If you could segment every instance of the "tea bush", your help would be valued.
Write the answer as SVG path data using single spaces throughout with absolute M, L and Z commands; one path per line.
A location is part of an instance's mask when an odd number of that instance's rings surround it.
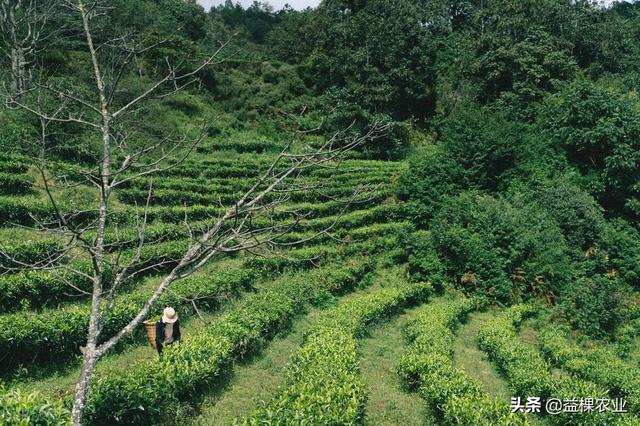
M 65 426 L 70 425 L 70 413 L 63 407 L 61 403 L 52 403 L 45 400 L 37 393 L 24 394 L 18 390 L 13 390 L 7 391 L 0 385 L 0 424 L 5 425 L 36 426 Z
M 263 424 L 358 424 L 363 422 L 367 393 L 365 385 L 359 375 L 359 369 L 356 337 L 362 334 L 373 321 L 392 314 L 402 307 L 422 300 L 433 290 L 429 284 L 421 283 L 402 288 L 385 288 L 364 296 L 352 299 L 323 314 L 301 348 L 294 356 L 287 370 L 286 383 L 272 400 L 246 420 L 246 424 L 256 425 Z
M 352 260 L 347 264 L 339 265 L 335 264 L 303 274 L 284 276 L 264 290 L 249 296 L 206 328 L 183 339 L 179 348 L 169 348 L 160 360 L 137 363 L 126 375 L 106 374 L 96 379 L 91 391 L 86 413 L 86 420 L 93 424 L 112 424 L 116 422 L 131 424 L 147 424 L 164 418 L 169 407 L 181 400 L 187 400 L 193 397 L 196 388 L 215 382 L 216 378 L 230 367 L 230 362 L 234 357 L 243 353 L 284 326 L 307 305 L 324 299 L 331 293 L 354 287 L 371 268 L 368 262 Z
M 481 349 L 486 352 L 491 360 L 503 371 L 516 395 L 521 397 L 538 396 L 545 400 L 552 397 L 561 399 L 604 398 L 608 395 L 606 389 L 576 377 L 563 377 L 556 379 L 551 376 L 549 365 L 538 352 L 521 342 L 516 333 L 516 328 L 526 317 L 532 315 L 536 309 L 530 305 L 515 305 L 494 319 L 486 323 L 479 331 L 479 344 Z M 589 413 L 581 413 L 577 415 L 565 414 L 548 416 L 548 421 L 554 425 L 598 425 L 607 424 L 615 419 L 616 414 L 595 412 Z
M 547 327 L 540 332 L 539 339 L 541 349 L 546 358 L 550 360 L 553 364 L 585 379 L 606 387 L 611 395 L 626 399 L 629 411 L 635 414 L 640 414 L 640 371 L 631 367 L 617 356 L 614 352 L 606 348 L 584 349 L 571 345 L 561 330 L 551 327 Z

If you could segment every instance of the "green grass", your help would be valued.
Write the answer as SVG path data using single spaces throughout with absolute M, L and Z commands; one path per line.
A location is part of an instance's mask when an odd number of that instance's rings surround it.
M 401 390 L 395 368 L 405 350 L 404 339 L 402 332 L 402 326 L 406 320 L 412 316 L 417 308 L 413 308 L 389 322 L 371 331 L 369 336 L 361 341 L 360 347 L 361 359 L 360 368 L 361 374 L 369 390 L 369 397 L 366 410 L 365 423 L 369 425 L 403 425 L 410 426 L 415 425 L 436 424 L 436 420 L 429 411 L 425 402 L 417 393 L 408 393 Z
M 283 373 L 293 354 L 303 342 L 304 336 L 317 317 L 319 309 L 313 309 L 294 323 L 289 331 L 276 337 L 262 352 L 240 361 L 235 364 L 232 375 L 225 384 L 210 390 L 209 394 L 204 397 L 199 409 L 199 416 L 188 423 L 201 426 L 218 425 L 222 426 L 233 424 L 234 419 L 243 417 L 257 407 L 261 401 L 270 399 L 284 380 Z
M 491 319 L 495 316 L 495 310 L 491 310 L 483 312 L 476 312 L 469 315 L 467 321 L 458 329 L 454 345 L 454 355 L 453 360 L 455 365 L 463 368 L 470 377 L 478 381 L 489 395 L 494 398 L 509 402 L 512 393 L 509 388 L 507 381 L 503 378 L 488 359 L 485 353 L 478 348 L 477 338 L 478 332 L 484 323 Z
M 629 354 L 628 361 L 629 364 L 638 368 L 640 368 L 640 337 L 636 337 L 633 342 L 632 344 L 632 348 Z

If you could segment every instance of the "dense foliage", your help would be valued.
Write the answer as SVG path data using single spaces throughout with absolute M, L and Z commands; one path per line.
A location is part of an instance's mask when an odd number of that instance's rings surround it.
M 294 136 L 305 149 L 316 148 L 333 135 L 359 135 L 382 123 L 389 131 L 350 153 L 344 169 L 301 170 L 302 183 L 328 182 L 321 194 L 303 189 L 287 192 L 290 202 L 271 216 L 284 224 L 303 221 L 273 241 L 284 246 L 300 239 L 306 244 L 284 257 L 241 259 L 239 266 L 178 282 L 159 302 L 175 305 L 184 317 L 191 315 L 190 299 L 204 297 L 196 306 L 218 309 L 217 297 L 232 298 L 252 287 L 259 276 L 274 282 L 238 303 L 158 363 L 137 363 L 130 375 L 102 374 L 91 391 L 88 423 L 149 423 L 191 401 L 196 391 L 230 369 L 230 362 L 286 326 L 295 315 L 359 284 L 373 267 L 369 257 L 385 251 L 393 263 L 403 263 L 412 289 L 448 293 L 453 286 L 469 298 L 426 307 L 408 327 L 409 348 L 399 367 L 402 382 L 432 404 L 445 424 L 521 424 L 451 362 L 452 340 L 456 325 L 473 307 L 516 305 L 480 329 L 479 344 L 520 396 L 617 396 L 640 402 L 637 373 L 624 367 L 640 327 L 640 1 L 616 2 L 606 7 L 587 0 L 322 0 L 315 10 L 276 9 L 258 0 L 247 9 L 230 0 L 207 11 L 194 0 L 116 0 L 95 15 L 95 41 L 101 60 L 113 65 L 119 56 L 110 38 L 129 40 L 136 53 L 126 61 L 121 74 L 104 76 L 121 82 L 113 103 L 120 106 L 166 73 L 169 62 L 187 72 L 227 41 L 219 64 L 201 70 L 178 94 L 154 99 L 132 113 L 118 129 L 132 147 L 146 146 L 179 132 L 191 136 L 202 123 L 205 137 L 189 159 L 157 176 L 150 191 L 147 177 L 131 180 L 117 190 L 107 229 L 108 256 L 131 259 L 139 241 L 134 210 L 149 201 L 147 238 L 137 279 L 125 283 L 106 324 L 104 339 L 129 322 L 149 293 L 142 280 L 175 264 L 188 243 L 188 233 L 202 231 L 246 190 Z M 101 157 L 96 134 L 64 118 L 44 140 L 35 143 L 42 125 L 23 109 L 1 107 L 0 112 L 0 316 L 0 372 L 10 374 L 19 365 L 73 360 L 86 337 L 92 265 L 87 259 L 62 251 L 62 240 L 18 233 L 19 228 L 36 224 L 55 225 L 57 208 L 74 223 L 90 224 L 97 216 L 85 206 L 95 201 L 95 193 L 80 185 L 57 194 L 61 202 L 54 208 L 41 189 L 48 176 L 35 168 L 31 158 L 46 155 L 55 178 L 68 183 L 81 181 L 68 164 L 92 167 Z M 310 335 L 292 363 L 288 389 L 248 421 L 362 422 L 366 391 L 358 376 L 357 337 L 365 325 L 404 304 L 409 293 L 389 291 L 328 313 L 326 322 Z M 55 111 L 64 92 L 93 100 L 95 81 L 79 18 L 57 0 L 35 51 L 24 62 L 33 85 L 46 80 L 50 90 L 30 90 L 21 98 Z M 39 396 L 0 390 L 0 423 L 62 424 L 68 413 Z M 543 310 L 570 329 L 540 333 L 542 355 L 517 339 L 518 326 L 529 314 Z M 0 40 L 0 90 L 11 87 L 10 40 Z M 549 420 L 549 424 L 595 423 L 603 419 L 560 416 Z M 27 269 L 51 259 L 65 268 Z M 362 187 L 368 189 L 346 207 L 343 199 Z M 570 373 L 560 380 L 551 375 L 552 364 Z M 585 349 L 580 342 L 598 339 L 595 348 Z M 148 271 L 144 266 L 160 261 L 162 266 Z M 335 232 L 315 235 L 329 225 Z M 321 402 L 333 398 L 338 402 L 328 407 Z M 258 217 L 253 226 L 268 225 Z

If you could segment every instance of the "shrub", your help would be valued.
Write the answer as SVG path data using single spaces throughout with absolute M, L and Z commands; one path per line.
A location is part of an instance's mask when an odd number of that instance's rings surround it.
M 312 424 L 359 424 L 363 422 L 367 394 L 365 385 L 359 375 L 359 369 L 356 337 L 362 334 L 368 325 L 379 318 L 388 316 L 402 307 L 423 299 L 431 290 L 431 285 L 420 283 L 402 289 L 396 288 L 385 288 L 364 296 L 352 299 L 327 312 L 318 320 L 318 324 L 307 338 L 302 348 L 295 354 L 287 371 L 286 383 L 272 400 L 246 420 L 246 424 L 257 425 L 266 423 L 271 424 L 307 423 Z
M 471 192 L 465 192 L 456 197 L 446 200 L 441 210 L 432 222 L 430 231 L 439 256 L 445 267 L 448 275 L 468 294 L 483 295 L 497 302 L 508 303 L 527 297 L 538 295 L 553 299 L 553 295 L 561 295 L 574 275 L 565 242 L 557 225 L 549 219 L 544 211 L 533 205 L 527 204 L 517 199 L 512 201 L 502 198 L 496 198 Z
M 509 181 L 514 168 L 520 161 L 524 145 L 524 125 L 514 122 L 488 108 L 475 104 L 470 104 L 458 108 L 445 118 L 441 125 L 440 140 L 449 162 L 456 164 L 456 171 L 462 174 L 462 181 L 467 182 L 469 189 L 474 188 L 491 191 L 496 191 L 505 187 Z
M 619 323 L 618 307 L 620 306 L 621 298 L 618 292 L 622 287 L 622 283 L 617 279 L 595 273 L 589 277 L 581 277 L 571 285 L 562 307 L 567 318 L 573 327 L 593 337 L 602 338 L 612 332 Z
M 70 425 L 70 413 L 59 403 L 51 403 L 45 400 L 37 393 L 25 394 L 17 390 L 6 391 L 3 387 L 0 386 L 0 423 L 4 425 L 65 426 Z
M 527 424 L 523 416 L 510 413 L 506 403 L 492 400 L 482 390 L 479 384 L 469 378 L 463 370 L 454 367 L 451 358 L 453 354 L 453 330 L 462 318 L 475 307 L 475 302 L 467 298 L 426 306 L 406 327 L 405 333 L 411 344 L 407 352 L 402 358 L 398 366 L 398 372 L 401 383 L 406 389 L 419 391 L 420 395 L 439 411 L 443 418 L 443 425 L 482 425 L 507 424 L 514 425 Z
M 160 360 L 139 363 L 133 366 L 126 376 L 108 373 L 96 379 L 91 390 L 86 412 L 86 420 L 93 424 L 112 424 L 116 422 L 131 424 L 145 424 L 165 418 L 167 408 L 181 400 L 192 398 L 196 388 L 211 383 L 228 368 L 231 360 L 284 326 L 308 304 L 324 299 L 330 293 L 352 287 L 370 270 L 368 263 L 352 261 L 350 265 L 334 265 L 304 274 L 285 276 L 264 290 L 250 296 L 206 328 L 183 339 L 179 348 L 168 349 Z
M 408 218 L 421 227 L 426 227 L 431 220 L 439 210 L 444 199 L 448 196 L 454 195 L 461 191 L 465 185 L 462 175 L 463 171 L 461 167 L 450 159 L 440 147 L 431 147 L 410 158 L 409 168 L 400 178 L 397 185 L 397 194 L 400 199 L 407 202 L 405 207 Z
M 408 270 L 411 280 L 415 282 L 424 281 L 433 283 L 437 290 L 442 290 L 446 284 L 446 279 L 444 266 L 440 260 L 437 252 L 430 232 L 426 231 L 416 231 L 408 236 L 405 245 L 405 249 L 408 253 Z
M 581 250 L 586 250 L 602 241 L 606 226 L 602 209 L 594 198 L 585 191 L 567 180 L 555 180 L 544 185 L 540 190 L 536 192 L 535 201 L 545 208 L 551 218 L 557 223 L 569 245 Z

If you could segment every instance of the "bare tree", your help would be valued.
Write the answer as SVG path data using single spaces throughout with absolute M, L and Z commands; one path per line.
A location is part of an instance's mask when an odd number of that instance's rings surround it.
M 37 0 L 0 0 L 0 27 L 5 53 L 11 65 L 11 91 L 15 94 L 25 89 L 25 83 L 27 79 L 27 67 L 32 64 L 39 44 L 47 37 L 43 31 L 48 21 L 51 17 L 55 1 L 37 3 Z
M 132 143 L 132 123 L 125 117 L 134 117 L 149 102 L 169 96 L 196 82 L 200 71 L 225 59 L 223 52 L 229 42 L 223 43 L 212 53 L 194 65 L 185 62 L 174 64 L 165 59 L 166 73 L 137 94 L 121 99 L 117 96 L 121 81 L 139 56 L 156 45 L 146 45 L 129 35 L 115 37 L 96 45 L 93 34 L 93 23 L 104 11 L 97 1 L 86 4 L 81 0 L 76 3 L 66 2 L 65 6 L 80 16 L 83 37 L 90 56 L 96 99 L 86 99 L 72 90 L 38 81 L 27 92 L 13 91 L 6 95 L 7 105 L 32 113 L 40 122 L 39 151 L 37 162 L 44 189 L 55 213 L 54 221 L 37 223 L 38 230 L 62 234 L 68 246 L 52 261 L 37 266 L 42 269 L 61 267 L 57 261 L 64 254 L 81 252 L 92 261 L 92 274 L 72 269 L 72 273 L 85 274 L 92 284 L 90 317 L 80 376 L 76 385 L 71 418 L 75 425 L 81 425 L 89 388 L 97 361 L 110 349 L 138 327 L 164 292 L 176 281 L 191 275 L 216 255 L 278 246 L 278 237 L 291 230 L 303 216 L 291 210 L 291 220 L 277 219 L 274 214 L 280 205 L 288 201 L 292 192 L 319 189 L 305 182 L 304 175 L 310 168 L 334 165 L 343 153 L 387 132 L 386 126 L 373 125 L 367 133 L 358 137 L 343 136 L 351 132 L 339 133 L 328 139 L 322 146 L 293 148 L 295 137 L 237 201 L 231 205 L 199 236 L 190 232 L 190 244 L 178 262 L 161 280 L 142 308 L 129 323 L 113 336 L 102 336 L 105 321 L 115 302 L 114 296 L 122 285 L 144 270 L 155 268 L 162 265 L 147 265 L 141 257 L 145 241 L 148 213 L 152 192 L 151 177 L 182 164 L 206 133 L 202 130 L 194 138 L 166 136 L 162 140 L 141 144 Z M 115 190 L 138 178 L 149 178 L 148 194 L 145 205 L 139 208 L 137 246 L 133 255 L 126 259 L 109 257 L 110 245 L 105 238 L 112 215 L 111 200 Z M 74 180 L 66 183 L 54 162 L 48 159 L 47 142 L 52 128 L 60 124 L 78 126 L 90 130 L 100 139 L 100 158 L 93 167 L 73 167 Z M 65 211 L 54 187 L 62 184 L 95 187 L 98 202 L 90 220 L 77 220 L 88 211 Z M 110 280 L 106 273 L 107 269 L 117 271 Z M 328 232 L 335 223 L 320 231 L 316 235 Z M 260 217 L 259 226 L 254 225 L 255 217 Z M 287 244 L 292 246 L 310 238 Z

